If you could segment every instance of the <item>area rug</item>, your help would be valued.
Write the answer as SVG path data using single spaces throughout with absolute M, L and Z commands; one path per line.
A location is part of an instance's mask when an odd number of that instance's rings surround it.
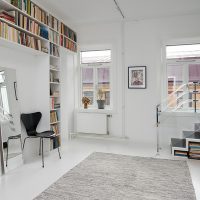
M 136 157 L 103 153 L 93 153 L 87 158 L 66 174 L 41 194 L 34 200 L 195 200 L 195 194 L 191 179 L 189 170 L 186 161 L 170 160 L 150 158 Z

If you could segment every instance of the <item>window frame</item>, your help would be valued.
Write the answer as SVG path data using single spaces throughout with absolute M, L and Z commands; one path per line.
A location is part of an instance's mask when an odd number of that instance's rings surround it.
M 83 105 L 81 102 L 82 97 L 83 93 L 82 76 L 82 68 L 90 68 L 94 69 L 93 72 L 93 79 L 94 77 L 93 84 L 93 93 L 94 91 L 93 105 L 89 105 L 87 109 L 94 110 L 98 109 L 97 101 L 96 88 L 98 84 L 98 77 L 97 72 L 99 68 L 105 68 L 109 69 L 110 73 L 109 79 L 110 83 L 110 105 L 105 105 L 105 109 L 103 110 L 112 110 L 113 108 L 113 68 L 113 49 L 111 48 L 106 48 L 100 47 L 102 48 L 89 48 L 83 49 L 79 51 L 79 85 L 80 90 L 78 91 L 79 93 L 79 109 L 83 109 Z M 110 50 L 111 52 L 111 62 L 105 62 L 87 63 L 81 63 L 81 52 L 94 51 L 103 51 L 105 50 Z
M 166 41 L 162 43 L 161 54 L 161 61 L 163 68 L 162 67 L 161 84 L 161 106 L 162 110 L 164 110 L 168 109 L 167 107 L 168 89 L 168 79 L 167 75 L 168 75 L 167 71 L 167 67 L 170 63 L 175 65 L 182 64 L 183 64 L 185 69 L 184 70 L 185 72 L 189 70 L 188 66 L 190 65 L 188 64 L 200 64 L 200 59 L 190 58 L 192 59 L 181 59 L 177 58 L 171 59 L 167 59 L 166 54 L 167 56 L 166 47 L 169 46 L 174 46 L 190 44 L 200 44 L 200 38 L 195 38 L 187 39 L 189 38 L 184 39 L 184 38 L 182 39 Z M 187 77 L 185 77 L 186 75 L 186 73 L 183 73 L 183 79 L 187 80 L 187 82 L 189 81 L 188 79 L 189 77 L 187 72 Z M 187 107 L 188 110 L 193 110 L 193 108 Z M 180 111 L 176 111 L 174 112 L 178 112 Z M 167 111 L 170 112 L 170 110 Z

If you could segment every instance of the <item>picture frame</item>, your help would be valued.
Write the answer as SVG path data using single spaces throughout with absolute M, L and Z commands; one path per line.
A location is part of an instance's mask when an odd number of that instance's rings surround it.
M 147 79 L 146 66 L 131 66 L 129 67 L 128 68 L 128 88 L 131 89 L 146 89 L 147 87 L 146 81 Z

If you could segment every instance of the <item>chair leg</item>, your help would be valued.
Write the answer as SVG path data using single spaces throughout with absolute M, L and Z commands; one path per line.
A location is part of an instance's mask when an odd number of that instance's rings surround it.
M 44 155 L 43 142 L 43 138 L 41 138 L 42 143 L 41 141 L 42 151 L 42 166 L 44 169 Z
M 9 147 L 9 138 L 7 141 L 7 148 L 6 161 L 6 168 L 8 165 L 8 159 Z
M 21 151 L 23 151 L 22 140 L 21 135 L 19 139 L 20 139 L 21 148 Z
M 27 136 L 24 140 L 23 146 L 22 149 L 24 150 L 26 139 L 30 138 L 28 137 Z
M 61 159 L 60 150 L 58 146 L 57 150 L 58 149 L 59 158 Z
M 42 141 L 40 137 L 40 141 L 39 150 L 39 157 L 41 154 L 41 143 Z

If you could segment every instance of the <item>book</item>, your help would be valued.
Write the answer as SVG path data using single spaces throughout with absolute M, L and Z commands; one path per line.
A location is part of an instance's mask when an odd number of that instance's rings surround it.
M 50 55 L 52 55 L 58 57 L 60 56 L 59 49 L 59 47 L 51 43 L 50 44 Z
M 5 11 L 1 11 L 0 14 L 0 18 L 7 20 L 10 22 L 15 24 L 15 16 L 14 16 L 10 13 Z
M 15 42 L 22 45 L 41 51 L 42 49 L 42 44 L 41 40 L 38 39 L 31 36 L 12 27 L 5 23 L 0 21 L 0 37 L 1 37 L 10 41 Z

